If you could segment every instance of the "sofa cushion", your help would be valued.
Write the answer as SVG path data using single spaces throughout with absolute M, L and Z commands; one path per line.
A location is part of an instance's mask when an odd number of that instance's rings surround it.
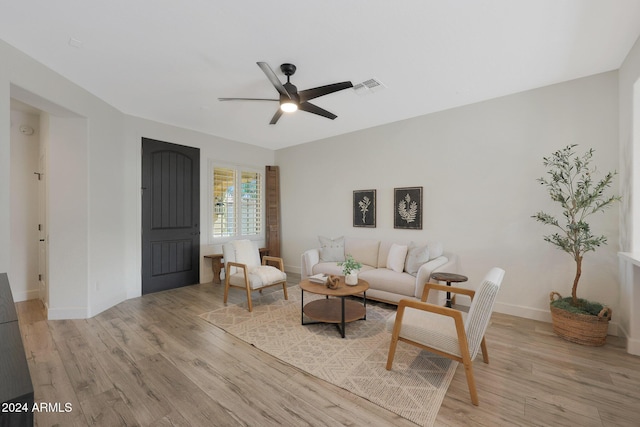
M 312 267 L 312 271 L 313 275 L 321 273 L 331 275 L 342 275 L 342 267 L 337 266 L 337 262 L 322 262 L 316 264 Z
M 312 267 L 312 274 L 319 274 L 321 273 L 331 275 L 344 275 L 342 267 L 337 265 L 337 262 L 320 262 Z M 373 267 L 364 265 L 360 270 L 359 276 L 364 271 L 373 270 Z
M 407 242 L 399 240 L 392 241 L 388 240 L 383 240 L 380 242 L 377 263 L 377 267 L 382 268 L 386 268 L 389 252 L 393 244 L 407 245 Z
M 327 237 L 319 236 L 320 246 L 320 262 L 341 262 L 345 260 L 344 241 L 344 237 L 340 237 L 332 239 Z
M 377 267 L 378 253 L 380 241 L 372 239 L 367 239 L 347 238 L 345 241 L 344 253 L 352 256 L 357 261 L 365 265 Z
M 368 282 L 371 288 L 382 291 L 403 295 L 409 297 L 414 297 L 416 286 L 416 278 L 406 273 L 400 273 L 384 268 L 377 268 L 359 272 L 358 277 Z
M 414 276 L 416 275 L 421 265 L 429 261 L 430 253 L 428 245 L 418 246 L 413 242 L 409 245 L 408 249 L 404 267 L 404 270 L 408 273 Z
M 286 280 L 286 273 L 272 266 L 264 266 L 260 265 L 249 269 L 249 276 L 250 286 L 252 289 L 256 289 L 264 287 L 282 280 Z M 231 285 L 245 287 L 244 270 L 237 268 L 237 272 L 229 277 L 229 281 Z
M 408 246 L 403 245 L 399 245 L 394 243 L 391 247 L 387 259 L 386 268 L 390 269 L 396 272 L 401 272 L 404 270 L 405 262 L 407 255 Z

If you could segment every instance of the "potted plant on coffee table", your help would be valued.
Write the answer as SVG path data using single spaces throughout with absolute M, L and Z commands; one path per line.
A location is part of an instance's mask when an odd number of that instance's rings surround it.
M 340 262 L 336 265 L 342 266 L 345 279 L 345 283 L 348 285 L 357 285 L 358 281 L 357 272 L 362 267 L 361 263 L 356 261 L 352 256 L 348 254 L 343 262 Z
M 611 317 L 611 309 L 599 303 L 588 301 L 577 297 L 577 290 L 582 271 L 582 261 L 585 254 L 608 242 L 605 235 L 597 236 L 593 234 L 587 219 L 590 215 L 603 211 L 621 198 L 615 195 L 605 195 L 605 191 L 610 187 L 616 172 L 609 172 L 601 179 L 596 179 L 596 169 L 591 164 L 594 150 L 590 149 L 581 155 L 575 154 L 576 143 L 557 151 L 550 156 L 543 158 L 543 163 L 547 170 L 547 176 L 536 180 L 546 187 L 551 199 L 560 205 L 562 212 L 561 220 L 551 214 L 541 211 L 532 216 L 539 222 L 554 227 L 556 232 L 544 236 L 544 240 L 551 243 L 571 256 L 575 262 L 576 270 L 570 297 L 564 298 L 557 292 L 550 293 L 550 307 L 554 332 L 564 339 L 586 345 L 603 345 L 606 339 L 608 324 Z

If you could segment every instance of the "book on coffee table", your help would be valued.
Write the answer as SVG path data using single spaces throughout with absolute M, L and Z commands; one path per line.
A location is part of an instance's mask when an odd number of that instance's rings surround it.
M 322 284 L 326 283 L 326 281 L 328 277 L 328 275 L 324 274 L 315 274 L 317 275 L 309 276 L 308 279 L 309 281 L 315 283 Z

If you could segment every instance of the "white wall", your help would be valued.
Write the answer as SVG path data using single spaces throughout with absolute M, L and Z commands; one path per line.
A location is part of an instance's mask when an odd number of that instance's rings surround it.
M 640 355 L 640 313 L 638 309 L 640 302 L 640 194 L 638 190 L 640 186 L 640 170 L 637 166 L 640 162 L 640 41 L 637 41 L 619 70 L 619 126 L 621 192 L 623 197 L 620 216 L 621 250 L 629 255 L 620 257 L 620 299 L 623 303 L 618 313 L 622 333 L 627 337 L 627 351 L 633 354 Z
M 50 189 L 49 196 L 49 225 L 48 242 L 49 264 L 49 318 L 86 318 L 89 310 L 87 281 L 89 277 L 89 262 L 90 254 L 88 234 L 89 224 L 88 208 L 89 200 L 87 128 L 84 118 L 68 118 L 50 117 L 49 123 L 50 127 L 49 174 L 47 182 Z
M 11 257 L 10 256 L 10 240 L 11 242 L 10 229 L 11 225 L 10 218 L 10 125 L 10 100 L 9 67 L 3 65 L 0 69 L 0 272 L 6 272 L 10 274 Z M 0 42 L 0 60 L 4 59 L 2 42 Z
M 209 159 L 241 165 L 263 167 L 274 162 L 274 155 L 272 151 L 150 121 L 127 116 L 0 40 L 0 126 L 0 271 L 12 273 L 10 250 L 10 196 L 9 175 L 10 139 L 9 100 L 12 96 L 49 114 L 48 142 L 49 146 L 48 182 L 49 212 L 49 276 L 50 318 L 90 317 L 126 299 L 140 294 L 140 222 L 141 138 L 146 137 L 201 148 L 202 228 L 201 255 L 218 252 L 220 248 L 209 245 L 206 230 L 208 207 L 207 191 L 209 183 L 208 168 Z M 201 259 L 201 282 L 212 280 L 211 265 Z
M 20 301 L 38 297 L 38 243 L 39 235 L 37 227 L 38 221 L 38 180 L 34 172 L 39 171 L 38 163 L 39 153 L 39 116 L 19 111 L 12 110 L 10 114 L 11 123 L 10 136 L 10 157 L 11 195 L 10 202 L 11 222 L 10 235 L 11 249 L 10 253 L 12 270 L 10 280 L 14 300 Z M 33 134 L 28 135 L 20 131 L 21 126 L 28 126 L 33 130 Z
M 4 42 L 0 42 L 0 61 L 3 65 L 0 75 L 0 135 L 9 135 L 9 116 L 5 109 L 14 90 L 22 95 L 31 94 L 33 99 L 29 100 L 19 96 L 13 96 L 48 113 L 51 106 L 58 110 L 52 116 L 51 125 L 56 126 L 54 117 L 62 119 L 82 118 L 86 120 L 83 141 L 75 141 L 59 138 L 52 132 L 49 138 L 57 144 L 55 149 L 68 155 L 64 157 L 51 151 L 49 169 L 51 179 L 49 183 L 50 209 L 50 237 L 62 245 L 58 254 L 50 247 L 50 318 L 63 317 L 84 317 L 92 315 L 101 308 L 125 297 L 124 287 L 129 279 L 122 275 L 125 209 L 119 199 L 125 184 L 118 171 L 124 162 L 123 153 L 123 115 L 112 107 Z M 0 268 L 12 272 L 5 253 L 9 248 L 8 239 L 4 239 L 8 205 L 0 206 L 0 236 L 2 244 L 0 250 Z M 64 243 L 77 242 L 84 251 L 76 261 L 70 258 L 77 250 L 65 254 Z M 66 200 L 82 211 L 69 216 L 62 207 L 55 205 Z M 57 128 L 63 133 L 70 130 L 62 120 Z M 4 153 L 8 138 L 0 140 L 0 153 Z M 65 268 L 55 267 L 55 257 L 64 262 Z M 70 187 L 65 188 L 67 176 L 76 179 Z M 97 281 L 105 283 L 100 292 L 95 290 Z M 57 116 L 58 111 L 69 112 L 68 116 Z M 109 233 L 103 231 L 115 228 L 117 232 Z M 110 197 L 114 203 L 103 202 Z M 5 190 L 0 188 L 0 200 Z M 30 101 L 37 101 L 42 105 L 35 105 Z M 7 185 L 3 180 L 0 187 Z
M 469 276 L 471 284 L 477 283 L 492 266 L 504 267 L 506 274 L 498 300 L 497 311 L 548 321 L 548 293 L 554 289 L 568 296 L 576 265 L 570 256 L 543 241 L 542 234 L 552 232 L 530 218 L 538 210 L 555 210 L 544 189 L 534 180 L 545 174 L 541 158 L 569 144 L 578 143 L 582 149 L 595 148 L 597 166 L 604 171 L 618 169 L 617 72 L 603 74 L 340 136 L 277 151 L 276 162 L 281 168 L 283 219 L 283 254 L 288 270 L 299 271 L 300 255 L 304 250 L 318 245 L 317 236 L 354 236 L 421 241 L 440 240 L 446 249 L 459 254 L 460 272 Z M 610 244 L 586 256 L 579 292 L 582 296 L 610 304 L 615 314 L 618 303 L 618 273 L 616 259 L 618 236 L 618 212 L 616 208 L 592 220 L 594 232 L 608 235 Z M 393 228 L 393 188 L 408 186 L 424 186 L 424 218 L 422 231 L 397 230 Z M 352 191 L 364 189 L 377 189 L 377 228 L 352 228 Z
M 621 192 L 624 198 L 621 207 L 621 250 L 627 252 L 640 251 L 640 220 L 634 228 L 633 215 L 640 213 L 640 197 L 632 198 L 633 187 L 640 186 L 640 168 L 634 167 L 640 160 L 640 38 L 632 48 L 619 71 L 619 128 Z

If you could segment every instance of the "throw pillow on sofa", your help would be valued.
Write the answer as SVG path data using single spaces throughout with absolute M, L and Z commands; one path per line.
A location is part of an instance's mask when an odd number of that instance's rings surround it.
M 394 243 L 390 248 L 387 260 L 387 268 L 396 272 L 403 272 L 405 264 L 405 260 L 407 255 L 408 247 L 403 245 L 399 245 Z
M 375 239 L 368 239 L 347 237 L 344 244 L 345 250 L 345 254 L 350 254 L 357 261 L 367 266 L 377 267 L 378 257 L 380 246 L 380 241 Z M 386 258 L 385 260 L 385 266 L 386 264 Z
M 320 246 L 320 252 L 319 254 L 321 262 L 342 262 L 345 260 L 344 253 L 344 236 L 332 239 L 323 236 L 319 236 Z
M 421 246 L 417 246 L 412 242 L 408 248 L 406 259 L 404 266 L 404 270 L 408 273 L 414 276 L 416 275 L 421 265 L 429 261 L 430 257 L 429 247 L 427 245 Z

